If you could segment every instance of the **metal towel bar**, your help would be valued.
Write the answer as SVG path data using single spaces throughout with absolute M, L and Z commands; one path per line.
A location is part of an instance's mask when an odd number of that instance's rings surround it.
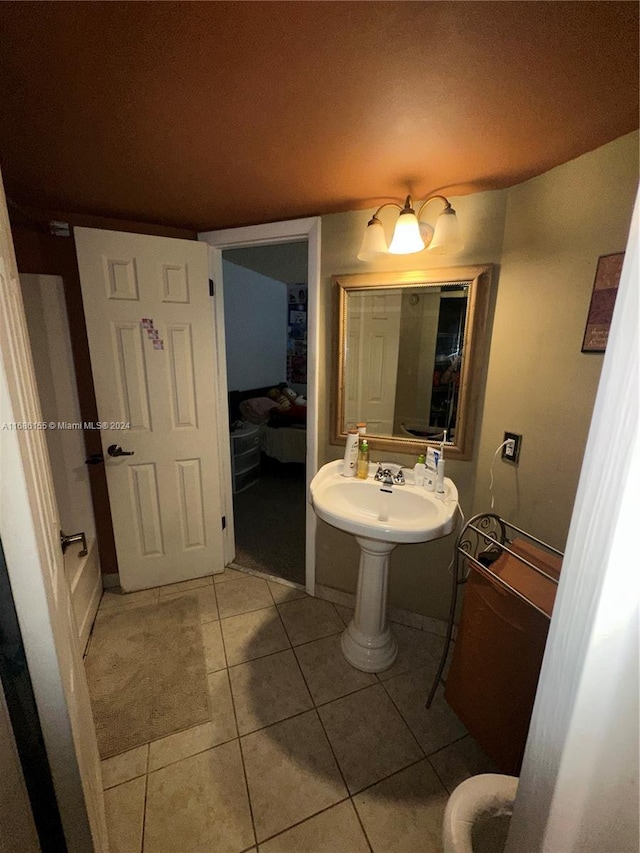
M 477 557 L 485 555 L 495 559 L 503 553 L 507 553 L 557 586 L 559 580 L 508 547 L 512 542 L 514 534 L 524 537 L 526 541 L 534 543 L 553 555 L 563 558 L 563 553 L 539 539 L 493 513 L 482 513 L 471 518 L 462 528 L 456 540 L 454 567 L 452 574 L 452 594 L 445 642 L 439 666 L 426 702 L 426 709 L 430 708 L 438 686 L 441 682 L 452 639 L 459 587 L 467 581 L 470 563 L 482 574 L 506 589 L 549 619 L 547 613 L 501 577 L 491 570 L 491 565 L 481 562 Z

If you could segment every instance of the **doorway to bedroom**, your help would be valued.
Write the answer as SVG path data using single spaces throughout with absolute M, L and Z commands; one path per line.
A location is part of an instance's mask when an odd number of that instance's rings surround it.
M 247 570 L 266 574 L 305 586 L 305 546 L 307 418 L 307 295 L 308 247 L 305 241 L 223 250 L 224 315 L 235 545 L 235 565 Z

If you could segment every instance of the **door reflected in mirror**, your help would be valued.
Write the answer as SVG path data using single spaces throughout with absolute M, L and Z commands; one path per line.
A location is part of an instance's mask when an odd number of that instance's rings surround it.
M 345 439 L 347 430 L 359 422 L 366 422 L 373 448 L 410 453 L 423 451 L 427 443 L 440 443 L 446 437 L 449 457 L 471 458 L 472 428 L 481 373 L 479 369 L 491 268 L 483 266 L 419 272 L 333 276 L 338 332 L 334 391 L 334 425 L 332 441 L 339 443 Z

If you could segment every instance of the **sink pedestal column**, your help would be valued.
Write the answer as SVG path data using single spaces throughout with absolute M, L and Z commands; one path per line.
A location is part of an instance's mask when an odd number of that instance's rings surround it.
M 387 625 L 387 605 L 389 557 L 396 544 L 366 538 L 356 537 L 361 550 L 355 613 L 353 619 L 343 633 L 341 644 L 343 653 L 347 661 L 357 669 L 367 672 L 380 672 L 390 667 L 397 656 L 397 644 Z

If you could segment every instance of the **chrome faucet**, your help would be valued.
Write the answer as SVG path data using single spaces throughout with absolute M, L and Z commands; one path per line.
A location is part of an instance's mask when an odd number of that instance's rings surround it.
M 378 463 L 378 467 L 374 476 L 375 480 L 389 486 L 394 485 L 404 485 L 406 481 L 401 466 L 394 475 L 390 467 L 382 467 L 382 463 Z
M 392 473 L 390 469 L 383 469 L 379 462 L 374 478 L 375 481 L 381 482 L 385 485 L 389 486 L 393 485 L 393 477 Z

